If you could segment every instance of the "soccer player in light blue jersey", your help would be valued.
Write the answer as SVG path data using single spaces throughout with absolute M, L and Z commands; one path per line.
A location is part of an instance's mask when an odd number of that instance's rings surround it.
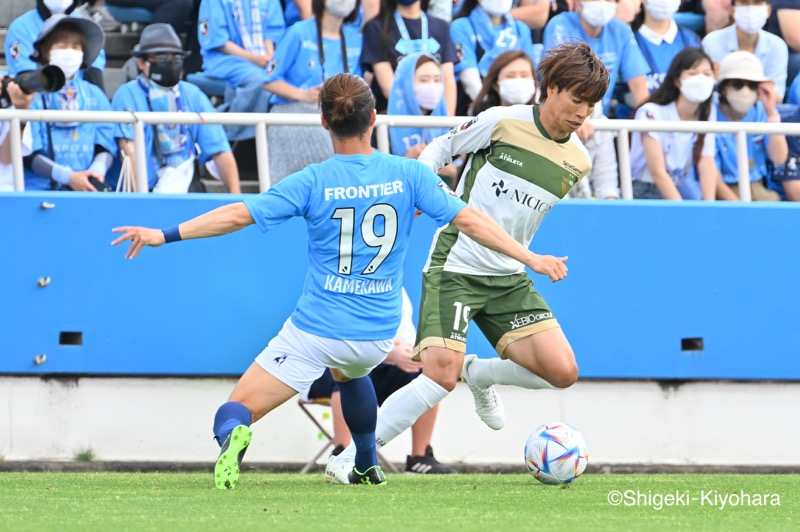
M 306 218 L 309 238 L 309 272 L 298 305 L 282 329 L 239 380 L 226 403 L 217 410 L 213 433 L 222 449 L 215 467 L 215 483 L 219 489 L 232 488 L 238 482 L 241 459 L 251 439 L 250 425 L 310 385 L 329 367 L 339 384 L 344 415 L 356 446 L 355 466 L 349 476 L 350 483 L 379 484 L 386 481 L 377 460 L 375 431 L 378 405 L 368 373 L 390 352 L 401 317 L 403 268 L 412 223 L 417 209 L 431 216 L 441 225 L 451 224 L 477 242 L 531 266 L 544 264 L 555 275 L 565 269 L 559 258 L 537 256 L 509 236 L 490 217 L 470 207 L 451 194 L 434 172 L 417 161 L 373 151 L 369 143 L 376 116 L 374 99 L 367 83 L 357 76 L 343 72 L 328 79 L 320 92 L 323 128 L 329 130 L 335 153 L 333 158 L 292 175 L 265 193 L 219 208 L 166 230 L 137 227 L 115 227 L 114 232 L 123 233 L 112 245 L 131 240 L 126 258 L 135 258 L 145 245 L 155 247 L 180 240 L 224 235 L 255 223 L 264 232 L 296 215 Z

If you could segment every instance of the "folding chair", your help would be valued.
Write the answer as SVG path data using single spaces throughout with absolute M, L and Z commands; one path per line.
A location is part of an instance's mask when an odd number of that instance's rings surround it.
M 330 408 L 331 406 L 330 398 L 319 397 L 317 398 L 305 399 L 302 395 L 298 400 L 298 405 L 303 412 L 319 430 L 326 441 L 324 445 L 303 467 L 300 471 L 301 474 L 307 473 L 311 470 L 316 467 L 318 459 L 324 455 L 329 449 L 333 447 L 333 435 L 324 427 L 313 413 L 308 408 L 314 405 Z M 388 460 L 379 452 L 377 452 L 379 460 L 385 469 L 392 473 L 400 473 L 395 465 Z

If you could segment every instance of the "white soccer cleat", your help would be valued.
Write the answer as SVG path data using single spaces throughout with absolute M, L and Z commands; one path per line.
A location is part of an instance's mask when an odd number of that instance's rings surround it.
M 506 420 L 503 406 L 494 385 L 487 387 L 482 387 L 470 381 L 469 376 L 468 369 L 472 362 L 477 359 L 477 355 L 470 354 L 465 356 L 464 362 L 461 374 L 461 378 L 468 386 L 473 396 L 475 405 L 475 411 L 486 425 L 495 430 L 499 430 L 503 428 Z
M 349 475 L 354 469 L 354 460 L 347 456 L 346 457 L 344 452 L 336 456 L 332 455 L 330 456 L 324 473 L 325 481 L 329 483 L 346 484 L 350 484 Z

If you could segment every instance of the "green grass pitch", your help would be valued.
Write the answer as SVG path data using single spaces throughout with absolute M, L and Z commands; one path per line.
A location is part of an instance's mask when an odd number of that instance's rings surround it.
M 541 485 L 528 474 L 469 474 L 445 476 L 390 475 L 388 484 L 380 486 L 345 486 L 324 484 L 321 473 L 306 475 L 251 472 L 243 474 L 238 486 L 230 491 L 215 490 L 210 473 L 0 473 L 0 530 L 389 530 L 462 531 L 479 530 L 648 530 L 673 529 L 710 530 L 800 530 L 800 477 L 793 475 L 585 475 L 568 488 Z

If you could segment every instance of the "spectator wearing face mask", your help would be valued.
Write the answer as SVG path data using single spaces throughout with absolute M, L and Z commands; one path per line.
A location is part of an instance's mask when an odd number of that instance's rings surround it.
M 681 0 L 643 0 L 642 9 L 633 21 L 634 34 L 638 45 L 650 68 L 650 73 L 646 75 L 648 92 L 652 93 L 660 86 L 673 59 L 683 48 L 700 46 L 700 38 L 692 31 L 678 26 L 673 17 L 681 4 Z
M 702 41 L 703 48 L 716 63 L 720 63 L 730 53 L 741 50 L 755 54 L 763 66 L 765 75 L 775 83 L 775 89 L 782 99 L 786 91 L 788 56 L 788 49 L 786 43 L 778 37 L 763 30 L 765 24 L 771 11 L 771 6 L 767 0 L 734 0 L 733 13 L 735 24 L 708 34 Z
M 358 15 L 358 2 L 354 0 L 312 0 L 313 18 L 298 22 L 289 29 L 279 43 L 273 58 L 268 65 L 265 88 L 272 93 L 270 114 L 305 113 L 319 114 L 319 92 L 325 80 L 341 72 L 361 75 L 359 60 L 362 49 L 362 36 L 352 23 Z M 318 126 L 268 126 L 268 138 L 270 169 L 270 179 L 273 184 L 313 163 L 320 163 L 334 154 L 328 131 Z
M 719 176 L 715 163 L 715 134 L 705 133 L 657 132 L 633 132 L 630 157 L 634 199 L 695 199 L 714 200 Z M 714 84 L 712 60 L 699 48 L 687 48 L 676 55 L 661 85 L 637 111 L 635 115 L 636 120 L 657 121 L 715 121 L 715 115 L 712 103 Z
M 388 115 L 435 116 L 448 116 L 447 107 L 443 97 L 444 89 L 443 73 L 440 65 L 432 56 L 420 53 L 413 53 L 404 57 L 398 64 L 388 102 Z M 432 139 L 447 133 L 447 128 L 397 127 L 392 127 L 389 131 L 391 143 L 391 152 L 396 155 L 417 159 L 423 150 Z
M 630 27 L 614 18 L 617 6 L 616 1 L 596 0 L 580 0 L 577 12 L 564 12 L 552 18 L 545 28 L 543 41 L 545 53 L 559 44 L 574 41 L 585 41 L 608 69 L 610 80 L 609 88 L 602 102 L 604 114 L 610 116 L 613 91 L 618 79 L 623 81 L 631 92 L 634 105 L 638 105 L 645 101 L 649 95 L 645 76 L 650 70 Z
M 536 85 L 534 77 L 535 68 L 531 59 L 525 52 L 518 50 L 501 53 L 493 62 L 483 80 L 482 86 L 470 110 L 470 114 L 474 116 L 492 107 L 522 104 L 532 105 L 536 103 Z
M 32 154 L 24 158 L 26 190 L 64 190 L 93 191 L 104 188 L 105 175 L 113 162 L 116 151 L 112 124 L 97 124 L 82 122 L 52 123 L 35 121 L 30 123 Z M 30 107 L 35 110 L 110 111 L 110 104 L 104 92 L 80 77 L 78 72 L 94 62 L 103 46 L 104 36 L 99 26 L 91 20 L 54 14 L 45 23 L 33 46 L 32 58 L 39 64 L 58 66 L 64 73 L 67 82 L 59 92 L 36 95 Z
M 45 21 L 54 15 L 72 14 L 75 8 L 75 0 L 36 0 L 36 8 L 22 14 L 10 24 L 4 43 L 5 56 L 9 76 L 15 76 L 23 72 L 34 70 L 39 66 L 32 60 L 33 44 L 45 25 Z M 102 49 L 90 66 L 79 73 L 80 77 L 103 89 L 103 71 L 105 67 L 106 59 L 105 53 Z
M 738 51 L 730 54 L 722 60 L 718 84 L 719 100 L 717 107 L 717 117 L 720 122 L 762 122 L 779 123 L 781 119 L 776 107 L 779 100 L 774 84 L 765 74 L 762 66 L 757 57 L 749 52 Z M 776 166 L 782 166 L 787 160 L 788 148 L 785 136 L 777 134 L 768 135 L 751 134 L 747 136 L 751 196 L 754 201 L 778 201 L 781 197 L 775 192 L 766 188 L 765 184 L 770 175 L 767 160 Z M 740 199 L 738 180 L 736 134 L 717 134 L 716 139 L 716 152 L 717 164 L 723 176 L 718 195 L 723 199 Z
M 201 190 L 195 162 L 208 165 L 211 174 L 222 179 L 230 193 L 240 193 L 238 169 L 222 126 L 211 124 L 197 125 L 159 124 L 145 126 L 145 144 L 147 165 L 148 187 L 162 192 L 179 193 Z M 121 86 L 114 95 L 112 106 L 117 111 L 212 113 L 214 109 L 206 95 L 193 84 L 180 81 L 183 73 L 183 61 L 187 53 L 182 50 L 181 41 L 171 26 L 163 22 L 146 26 L 134 51 L 140 73 L 139 77 Z M 130 158 L 136 172 L 133 146 L 134 128 L 132 124 L 116 125 L 116 137 L 121 153 Z M 193 181 L 196 188 L 190 188 Z
M 522 22 L 514 20 L 511 16 L 512 0 L 465 0 L 455 19 L 450 26 L 451 37 L 459 55 L 459 61 L 455 66 L 455 72 L 458 85 L 458 98 L 456 115 L 465 115 L 468 108 L 481 89 L 482 82 L 495 58 L 503 52 L 511 50 L 521 50 L 534 58 L 534 49 L 530 29 Z

